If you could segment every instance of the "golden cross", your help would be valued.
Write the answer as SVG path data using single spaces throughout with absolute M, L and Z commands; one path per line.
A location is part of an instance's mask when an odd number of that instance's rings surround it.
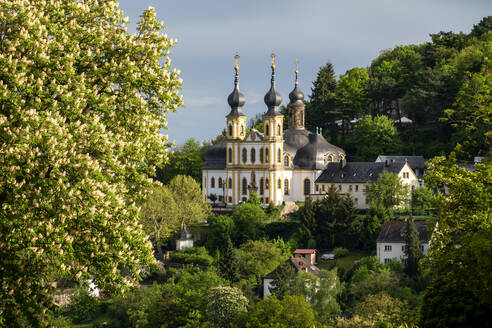
M 234 57 L 235 59 L 235 70 L 237 71 L 239 70 L 238 61 L 238 60 L 240 57 L 237 51 L 236 52 L 236 53 Z
M 296 67 L 295 73 L 298 74 L 298 60 L 297 57 L 295 61 Z
M 272 59 L 272 69 L 275 69 L 275 60 L 276 54 L 272 51 L 271 55 L 270 55 Z

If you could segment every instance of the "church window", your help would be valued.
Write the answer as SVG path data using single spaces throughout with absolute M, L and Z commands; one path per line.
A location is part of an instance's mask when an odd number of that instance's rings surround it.
M 232 189 L 232 178 L 229 177 L 228 180 L 228 188 L 231 189 Z
M 254 184 L 252 185 L 256 184 L 256 177 L 254 171 L 251 173 L 251 184 Z
M 310 193 L 310 186 L 311 184 L 310 179 L 306 178 L 304 181 L 304 195 L 309 195 Z
M 269 160 L 269 148 L 265 148 L 265 162 L 267 162 L 268 164 Z
M 284 156 L 284 166 L 289 166 L 289 157 L 288 156 Z
M 247 180 L 246 178 L 243 178 L 242 183 L 242 193 L 243 195 L 247 195 L 247 187 L 248 189 Z
M 269 180 L 267 177 L 265 180 L 265 189 L 269 189 Z
M 245 163 L 247 162 L 247 149 L 245 148 L 243 148 L 242 153 L 242 162 Z
M 277 126 L 277 136 L 281 136 L 281 126 L 279 123 Z
M 233 134 L 233 129 L 232 124 L 229 124 L 228 127 L 228 133 L 231 138 Z
M 289 181 L 290 180 L 286 179 L 284 181 L 284 193 L 285 195 L 289 195 Z
M 211 188 L 215 188 L 215 179 L 213 176 L 211 179 L 211 185 L 210 183 L 211 187 Z
M 282 184 L 281 179 L 278 179 L 277 184 L 278 189 L 281 189 L 282 188 Z
M 223 186 L 223 182 L 221 177 L 219 177 L 218 180 L 218 188 L 222 188 Z
M 260 158 L 260 163 L 263 163 L 264 162 L 263 149 L 264 148 L 260 148 L 259 156 Z
M 232 163 L 232 148 L 229 148 L 228 151 L 228 162 L 231 163 Z
M 280 163 L 281 163 L 282 153 L 280 147 L 277 151 L 277 162 Z
M 255 148 L 252 148 L 251 150 L 251 154 L 250 159 L 253 164 L 256 160 L 256 152 Z
M 260 185 L 259 187 L 260 191 L 260 195 L 263 195 L 264 193 L 264 180 L 262 177 L 260 180 Z
M 304 114 L 302 111 L 300 114 L 300 124 L 301 126 L 304 125 L 304 121 L 303 123 L 304 119 Z
M 265 135 L 268 136 L 269 136 L 269 125 L 267 122 L 265 125 Z
M 244 126 L 242 123 L 240 126 L 240 136 L 244 136 Z

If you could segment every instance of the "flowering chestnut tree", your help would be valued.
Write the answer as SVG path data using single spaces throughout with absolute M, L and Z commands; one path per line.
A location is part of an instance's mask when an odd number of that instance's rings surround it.
M 17 326 L 19 320 L 28 320 L 34 325 L 42 325 L 44 314 L 51 304 L 55 278 L 62 275 L 83 279 L 93 279 L 108 294 L 121 292 L 136 282 L 140 268 L 152 262 L 151 244 L 139 224 L 140 204 L 153 183 L 151 177 L 166 158 L 167 137 L 159 133 L 160 128 L 166 127 L 166 112 L 181 105 L 179 70 L 172 69 L 168 51 L 176 41 L 162 34 L 163 23 L 157 21 L 153 8 L 144 11 L 134 35 L 126 31 L 127 20 L 119 9 L 117 1 L 105 0 L 2 0 L 0 4 L 0 325 Z

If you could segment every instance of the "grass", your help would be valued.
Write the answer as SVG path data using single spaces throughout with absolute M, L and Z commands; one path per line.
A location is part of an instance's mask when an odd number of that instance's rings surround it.
M 354 264 L 358 260 L 363 257 L 370 256 L 372 252 L 368 251 L 350 251 L 348 255 L 344 257 L 338 258 L 334 260 L 325 260 L 319 259 L 318 264 L 318 268 L 328 270 L 335 266 L 349 270 Z M 332 251 L 323 251 L 325 252 L 320 252 L 320 254 L 329 253 Z

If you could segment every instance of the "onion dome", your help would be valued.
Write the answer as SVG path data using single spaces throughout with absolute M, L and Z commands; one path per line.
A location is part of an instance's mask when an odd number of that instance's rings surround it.
M 289 94 L 290 103 L 288 104 L 294 105 L 303 104 L 304 96 L 303 92 L 299 89 L 298 84 L 298 61 L 296 58 L 296 64 L 295 77 L 296 75 L 295 83 L 295 87 Z
M 236 116 L 245 116 L 242 112 L 242 107 L 245 103 L 245 99 L 244 95 L 240 92 L 239 88 L 238 73 L 239 69 L 238 62 L 239 55 L 236 52 L 235 59 L 235 78 L 234 82 L 235 86 L 233 91 L 228 97 L 228 103 L 231 108 L 231 110 L 227 117 Z
M 271 55 L 272 59 L 272 63 L 271 68 L 272 68 L 271 87 L 270 89 L 264 97 L 264 101 L 268 108 L 268 110 L 265 115 L 268 116 L 276 116 L 283 115 L 276 108 L 281 104 L 282 100 L 281 96 L 275 87 L 275 54 L 273 51 Z

